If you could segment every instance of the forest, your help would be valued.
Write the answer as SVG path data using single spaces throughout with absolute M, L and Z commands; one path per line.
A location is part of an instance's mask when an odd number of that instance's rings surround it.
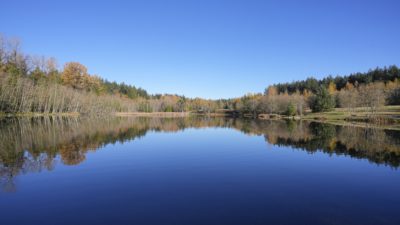
M 68 62 L 60 68 L 55 58 L 48 58 L 28 55 L 22 52 L 20 42 L 16 39 L 8 39 L 0 35 L 0 112 L 9 114 L 22 113 L 40 113 L 49 114 L 62 113 L 101 114 L 119 112 L 179 112 L 218 113 L 233 112 L 238 115 L 251 115 L 255 117 L 260 114 L 282 114 L 290 116 L 303 115 L 305 111 L 320 112 L 330 111 L 335 108 L 344 108 L 350 112 L 359 107 L 366 107 L 372 114 L 380 107 L 386 105 L 400 105 L 400 69 L 394 65 L 387 67 L 374 69 L 367 72 L 334 77 L 330 75 L 320 81 L 312 77 L 302 81 L 272 85 L 266 88 L 263 93 L 248 94 L 238 98 L 213 100 L 198 98 L 189 98 L 175 94 L 150 94 L 144 89 L 123 83 L 112 82 L 104 79 L 99 75 L 88 73 L 88 69 L 82 64 L 78 62 Z

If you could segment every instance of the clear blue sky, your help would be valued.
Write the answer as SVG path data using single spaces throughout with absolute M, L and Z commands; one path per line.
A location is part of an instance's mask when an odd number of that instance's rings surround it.
M 107 79 L 139 86 L 153 93 L 172 93 L 183 94 L 189 97 L 223 98 L 240 96 L 249 92 L 262 92 L 266 86 L 273 83 L 304 79 L 310 76 L 321 77 L 328 75 L 345 74 L 382 66 L 400 63 L 400 4 L 398 0 L 354 1 L 255 1 L 248 0 L 238 1 L 231 0 L 221 1 L 216 0 L 176 1 L 163 0 L 157 1 L 146 0 L 140 1 L 38 1 L 1 0 L 0 32 L 7 36 L 19 37 L 23 44 L 23 50 L 30 54 L 56 57 L 61 65 L 68 61 L 79 61 L 88 67 L 90 73 L 97 74 Z

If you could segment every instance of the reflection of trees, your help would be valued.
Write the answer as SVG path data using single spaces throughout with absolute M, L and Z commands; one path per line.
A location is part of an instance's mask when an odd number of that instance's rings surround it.
M 331 154 L 345 155 L 361 159 L 365 158 L 374 163 L 388 165 L 396 168 L 400 166 L 400 141 L 399 143 L 400 132 L 396 131 L 389 131 L 381 129 L 364 128 L 348 126 L 337 126 L 329 124 L 310 122 L 304 127 L 304 122 L 298 122 L 295 126 L 303 126 L 302 130 L 294 128 L 295 132 L 291 132 L 287 129 L 277 129 L 275 124 L 271 131 L 265 133 L 265 138 L 268 142 L 279 145 L 290 146 L 312 152 L 320 151 Z
M 87 152 L 96 150 L 109 143 L 122 142 L 144 136 L 149 130 L 161 132 L 175 132 L 190 127 L 198 128 L 207 127 L 224 127 L 236 129 L 246 134 L 253 135 L 263 135 L 266 141 L 274 145 L 290 146 L 310 152 L 320 151 L 331 154 L 341 154 L 359 158 L 365 158 L 374 163 L 387 165 L 397 168 L 400 164 L 400 132 L 387 130 L 346 126 L 336 126 L 328 124 L 301 121 L 243 120 L 228 118 L 193 117 L 175 118 L 159 118 L 117 117 L 108 118 L 60 117 L 42 117 L 38 118 L 16 118 L 0 120 L 0 184 L 3 189 L 12 191 L 14 187 L 13 178 L 21 174 L 54 169 L 55 160 L 58 156 L 62 163 L 68 165 L 75 165 L 84 161 Z
M 8 191 L 15 191 L 15 186 L 13 178 L 20 174 L 24 174 L 28 172 L 39 172 L 43 170 L 52 170 L 54 167 L 55 161 L 46 154 L 40 154 L 34 158 L 27 153 L 21 157 L 18 157 L 13 160 L 12 164 L 5 163 L 0 165 L 0 185 L 3 190 Z

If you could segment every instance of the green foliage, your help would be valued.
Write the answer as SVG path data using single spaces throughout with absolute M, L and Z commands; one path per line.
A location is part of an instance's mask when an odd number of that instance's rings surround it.
M 41 81 L 45 81 L 47 79 L 45 73 L 38 68 L 34 68 L 36 69 L 32 71 L 30 75 L 30 77 L 34 82 L 36 84 L 40 82 Z
M 115 82 L 110 82 L 106 80 L 101 80 L 101 84 L 105 92 L 109 94 L 114 94 L 118 93 L 123 96 L 126 96 L 131 99 L 135 99 L 141 97 L 145 98 L 149 98 L 150 97 L 145 89 L 137 88 L 134 86 L 123 83 L 119 84 Z
M 295 116 L 296 114 L 296 108 L 293 103 L 291 103 L 287 106 L 286 115 L 289 116 Z
M 152 108 L 150 106 L 148 102 L 143 102 L 139 104 L 138 111 L 141 112 L 152 112 Z
M 334 97 L 330 95 L 326 88 L 322 87 L 320 87 L 317 91 L 315 95 L 316 96 L 311 97 L 310 100 L 309 105 L 313 112 L 324 112 L 332 110 L 335 106 L 335 101 Z
M 4 67 L 4 72 L 6 72 L 14 76 L 22 76 L 25 74 L 22 74 L 22 69 L 18 67 L 15 63 L 7 62 Z
M 400 88 L 396 88 L 392 93 L 391 92 L 389 96 L 388 97 L 388 104 L 391 105 L 400 105 Z
M 178 111 L 184 111 L 185 109 L 186 102 L 186 98 L 185 97 L 181 97 L 181 99 L 180 97 L 177 103 L 178 109 Z
M 174 111 L 173 106 L 169 105 L 165 107 L 164 112 L 173 112 Z
M 310 91 L 315 94 L 321 86 L 327 87 L 331 82 L 334 83 L 338 91 L 345 88 L 347 82 L 355 86 L 363 84 L 368 84 L 374 82 L 382 81 L 384 82 L 393 81 L 400 78 L 400 70 L 397 66 L 393 65 L 391 66 L 382 68 L 378 68 L 369 71 L 365 73 L 357 73 L 351 74 L 347 76 L 338 76 L 334 77 L 330 76 L 320 80 L 313 78 L 309 78 L 305 80 L 279 84 L 274 85 L 278 91 L 278 93 L 282 93 L 287 92 L 290 94 L 294 93 L 297 91 L 304 92 L 302 91 L 306 90 Z M 264 92 L 267 93 L 267 88 Z

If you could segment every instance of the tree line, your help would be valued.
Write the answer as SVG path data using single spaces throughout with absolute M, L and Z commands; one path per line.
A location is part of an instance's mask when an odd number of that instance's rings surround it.
M 378 71 L 379 77 L 384 78 L 369 82 L 358 82 L 352 78 L 356 77 L 362 79 L 360 74 L 353 76 L 354 75 L 334 78 L 340 81 L 347 80 L 343 88 L 333 81 L 326 82 L 327 78 L 322 80 L 309 79 L 303 82 L 295 82 L 288 84 L 280 84 L 269 86 L 265 91 L 263 95 L 249 95 L 241 98 L 241 111 L 251 111 L 256 114 L 261 113 L 271 113 L 284 114 L 292 116 L 297 115 L 302 115 L 308 108 L 315 112 L 323 112 L 332 110 L 334 108 L 344 108 L 353 113 L 357 107 L 364 107 L 371 113 L 375 113 L 379 107 L 386 105 L 400 105 L 400 74 L 399 69 L 395 66 L 391 66 L 390 69 L 377 69 L 364 74 L 366 78 Z M 291 89 L 298 84 L 304 84 L 304 86 L 300 86 L 296 89 Z M 382 71 L 389 74 L 381 74 Z M 316 81 L 311 83 L 310 80 Z
M 339 76 L 334 77 L 330 75 L 322 79 L 318 80 L 312 77 L 306 79 L 306 80 L 283 83 L 272 85 L 277 88 L 278 93 L 282 93 L 287 92 L 290 94 L 294 93 L 298 91 L 303 92 L 307 90 L 315 94 L 321 86 L 328 87 L 332 86 L 339 91 L 346 88 L 350 84 L 354 86 L 357 86 L 365 84 L 369 84 L 375 82 L 384 82 L 384 83 L 400 79 L 400 70 L 397 66 L 393 65 L 392 66 L 381 68 L 378 67 L 374 69 L 364 73 L 359 72 L 355 73 L 345 76 Z
M 357 73 L 346 76 L 338 76 L 334 77 L 330 75 L 325 78 L 318 80 L 312 77 L 305 80 L 272 85 L 265 89 L 264 94 L 259 102 L 258 111 L 266 113 L 274 113 L 290 115 L 302 115 L 305 110 L 309 108 L 314 112 L 320 112 L 329 111 L 336 107 L 346 109 L 351 113 L 358 107 L 366 107 L 372 114 L 380 107 L 386 105 L 400 105 L 400 70 L 397 66 L 393 65 L 392 66 L 370 70 L 365 73 Z
M 97 75 L 88 73 L 88 69 L 79 62 L 68 62 L 60 70 L 55 59 L 28 55 L 21 52 L 20 42 L 16 39 L 7 39 L 0 35 L 0 112 L 13 113 L 27 113 L 31 112 L 46 113 L 65 113 L 74 112 L 92 114 L 98 114 L 114 112 L 176 112 L 193 111 L 210 112 L 219 107 L 218 102 L 199 98 L 190 99 L 183 96 L 172 94 L 160 94 L 150 95 L 144 89 L 123 83 L 110 82 Z
M 87 68 L 79 62 L 68 62 L 60 69 L 55 59 L 27 55 L 22 52 L 20 42 L 16 39 L 7 39 L 0 35 L 0 112 L 13 113 L 27 113 L 31 112 L 46 113 L 67 113 L 74 112 L 86 114 L 100 114 L 116 112 L 196 112 L 200 113 L 231 112 L 240 115 L 250 115 L 255 117 L 260 114 L 283 114 L 291 116 L 302 115 L 306 110 L 310 109 L 315 112 L 329 111 L 335 107 L 347 108 L 350 113 L 357 107 L 367 107 L 371 112 L 375 112 L 382 105 L 400 105 L 400 70 L 396 65 L 372 70 L 365 73 L 357 73 L 346 76 L 329 76 L 320 80 L 313 78 L 295 82 L 272 85 L 266 88 L 264 93 L 248 94 L 238 98 L 213 100 L 198 98 L 189 98 L 174 94 L 148 94 L 146 90 L 123 83 L 110 82 L 95 74 L 89 74 Z

